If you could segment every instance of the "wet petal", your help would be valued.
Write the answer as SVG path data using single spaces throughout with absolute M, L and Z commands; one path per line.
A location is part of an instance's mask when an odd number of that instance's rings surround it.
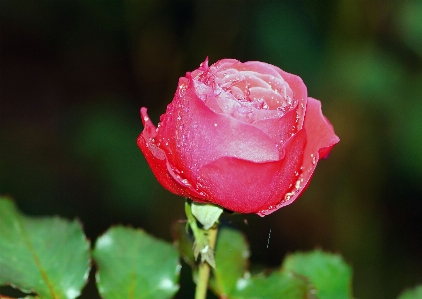
M 279 78 L 283 78 L 277 71 L 276 69 L 277 67 L 273 65 L 257 61 L 250 61 L 243 63 L 239 63 L 233 66 L 235 68 L 242 71 L 244 70 L 249 71 L 253 71 L 262 74 L 266 74 L 274 76 Z
M 265 119 L 261 119 L 253 123 L 252 125 L 257 127 L 271 137 L 279 145 L 280 149 L 286 141 L 298 131 L 296 113 L 295 109 L 286 113 L 286 114 L 281 117 L 271 118 Z
M 141 114 L 142 120 L 144 124 L 144 129 L 137 139 L 137 143 L 144 155 L 155 176 L 160 183 L 170 191 L 174 193 L 182 196 L 186 196 L 188 195 L 173 178 L 169 174 L 167 170 L 167 162 L 165 153 L 156 144 L 154 138 L 156 134 L 155 131 L 155 127 L 148 117 L 146 108 L 141 108 Z
M 259 213 L 262 216 L 270 214 L 278 209 L 291 203 L 306 189 L 310 182 L 312 176 L 316 167 L 317 163 L 321 158 L 326 156 L 335 144 L 339 142 L 339 138 L 335 134 L 332 126 L 322 114 L 320 101 L 316 100 L 312 98 L 308 98 L 308 102 L 304 124 L 304 127 L 307 133 L 307 140 L 303 155 L 303 160 L 297 183 L 288 193 L 289 195 L 289 200 L 282 202 L 276 207 L 272 209 L 268 209 Z
M 303 129 L 286 143 L 284 158 L 278 161 L 262 163 L 256 163 L 237 158 L 223 157 L 206 165 L 200 169 L 198 181 L 199 186 L 209 196 L 208 200 L 230 210 L 242 213 L 257 213 L 265 209 L 275 207 L 285 200 L 285 195 L 295 183 L 297 176 L 295 175 L 299 170 L 302 163 L 302 155 L 306 140 L 306 132 Z
M 195 181 L 197 170 L 204 165 L 221 157 L 234 157 L 257 162 L 270 161 L 275 161 L 279 159 L 279 153 L 275 142 L 270 137 L 254 126 L 241 122 L 232 117 L 216 113 L 209 109 L 202 100 L 196 96 L 193 89 L 189 88 L 183 97 L 175 98 L 169 106 L 161 122 L 156 138 L 160 143 L 160 147 L 165 151 L 171 165 L 175 168 L 185 171 L 184 175 Z

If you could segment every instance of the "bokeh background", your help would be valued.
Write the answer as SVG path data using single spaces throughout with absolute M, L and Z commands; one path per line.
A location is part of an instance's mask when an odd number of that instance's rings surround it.
M 422 1 L 360 1 L 338 0 L 310 1 L 165 1 L 105 0 L 42 1 L 2 0 L 0 6 L 0 193 L 12 196 L 21 210 L 30 215 L 58 215 L 82 220 L 87 235 L 93 241 L 112 224 L 125 224 L 143 228 L 157 237 L 171 241 L 170 225 L 184 218 L 184 200 L 167 192 L 157 183 L 136 144 L 136 138 L 143 128 L 139 115 L 140 106 L 146 106 L 155 124 L 171 100 L 179 77 L 196 68 L 208 56 L 212 64 L 222 58 L 264 61 L 301 76 L 308 87 L 309 95 L 321 100 L 324 113 L 331 121 L 341 141 L 333 150 L 328 160 L 320 162 L 311 185 L 302 197 L 293 204 L 263 218 L 253 215 L 233 215 L 223 219 L 224 224 L 240 229 L 247 235 L 252 251 L 252 263 L 275 268 L 288 252 L 318 248 L 341 253 L 354 270 L 353 289 L 355 298 L 394 298 L 404 289 L 422 281 Z M 177 298 L 193 298 L 189 271 L 183 267 L 182 288 Z M 98 298 L 92 277 L 81 298 Z

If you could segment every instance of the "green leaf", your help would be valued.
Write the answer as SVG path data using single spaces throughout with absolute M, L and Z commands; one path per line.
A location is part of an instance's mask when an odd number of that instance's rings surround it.
M 221 297 L 232 293 L 236 286 L 237 281 L 242 277 L 243 277 L 247 269 L 249 253 L 248 245 L 243 235 L 239 231 L 226 228 L 220 230 L 217 238 L 217 242 L 215 252 L 215 257 L 216 267 L 213 271 L 215 279 L 215 283 L 213 283 L 215 290 Z
M 407 290 L 401 294 L 398 298 L 399 299 L 421 299 L 422 297 L 422 285 L 420 285 L 412 289 Z
M 172 245 L 160 240 L 155 239 L 139 229 L 128 228 L 119 226 L 110 229 L 97 240 L 95 246 L 93 253 L 94 258 L 98 267 L 97 278 L 97 286 L 102 297 L 106 299 L 128 298 L 147 299 L 160 299 L 171 298 L 179 288 L 177 284 L 180 268 L 177 251 Z
M 311 282 L 317 290 L 317 297 L 320 299 L 333 299 L 352 298 L 351 291 L 351 268 L 342 260 L 341 256 L 322 252 L 321 250 L 316 250 L 309 253 L 296 253 L 289 256 L 284 260 L 283 267 L 284 270 L 291 271 L 309 278 Z
M 78 297 L 87 279 L 90 267 L 89 244 L 84 235 L 80 224 L 76 221 L 69 221 L 56 217 L 37 218 L 27 217 L 18 212 L 12 201 L 5 198 L 0 198 L 0 285 L 11 285 L 26 293 L 34 292 L 38 294 L 39 298 L 68 299 Z
M 282 271 L 284 272 L 279 271 L 272 273 L 269 277 L 260 276 L 247 279 L 242 279 L 238 281 L 236 291 L 227 298 L 234 299 L 281 299 L 279 298 L 288 299 L 293 299 L 314 298 L 313 295 L 314 291 L 305 278 L 297 276 L 290 272 Z

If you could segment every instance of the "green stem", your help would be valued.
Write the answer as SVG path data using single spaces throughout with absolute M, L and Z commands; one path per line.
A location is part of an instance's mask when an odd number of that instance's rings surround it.
M 195 299 L 205 299 L 207 291 L 209 278 L 210 276 L 210 267 L 209 263 L 205 261 L 201 261 L 199 265 L 198 275 L 198 279 L 196 287 L 195 295 Z M 208 243 L 210 247 L 209 250 L 214 250 L 218 229 L 218 227 L 216 223 L 214 226 L 207 231 L 208 232 L 207 236 L 208 240 Z

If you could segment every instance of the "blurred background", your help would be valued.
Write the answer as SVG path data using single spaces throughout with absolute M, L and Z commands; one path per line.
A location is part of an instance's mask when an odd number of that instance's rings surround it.
M 12 196 L 21 210 L 28 215 L 58 215 L 72 219 L 78 217 L 92 242 L 111 225 L 124 224 L 143 228 L 159 238 L 171 241 L 170 224 L 184 218 L 184 199 L 171 194 L 157 183 L 135 141 L 143 128 L 139 114 L 140 107 L 145 106 L 156 124 L 173 96 L 179 77 L 196 68 L 208 56 L 211 64 L 222 58 L 264 61 L 301 76 L 308 88 L 309 95 L 322 101 L 324 113 L 332 123 L 341 141 L 333 150 L 328 160 L 321 161 L 308 190 L 295 203 L 264 218 L 253 215 L 233 215 L 223 219 L 224 224 L 243 230 L 250 243 L 253 263 L 268 267 L 277 267 L 288 252 L 318 248 L 342 254 L 354 270 L 353 289 L 355 298 L 395 298 L 404 289 L 422 281 L 422 1 L 351 1 L 347 0 L 251 1 L 165 1 L 105 0 L 42 1 L 1 0 L 0 9 L 0 193 Z M 193 298 L 189 269 L 182 269 L 183 286 L 176 298 Z M 92 277 L 81 298 L 98 298 Z

